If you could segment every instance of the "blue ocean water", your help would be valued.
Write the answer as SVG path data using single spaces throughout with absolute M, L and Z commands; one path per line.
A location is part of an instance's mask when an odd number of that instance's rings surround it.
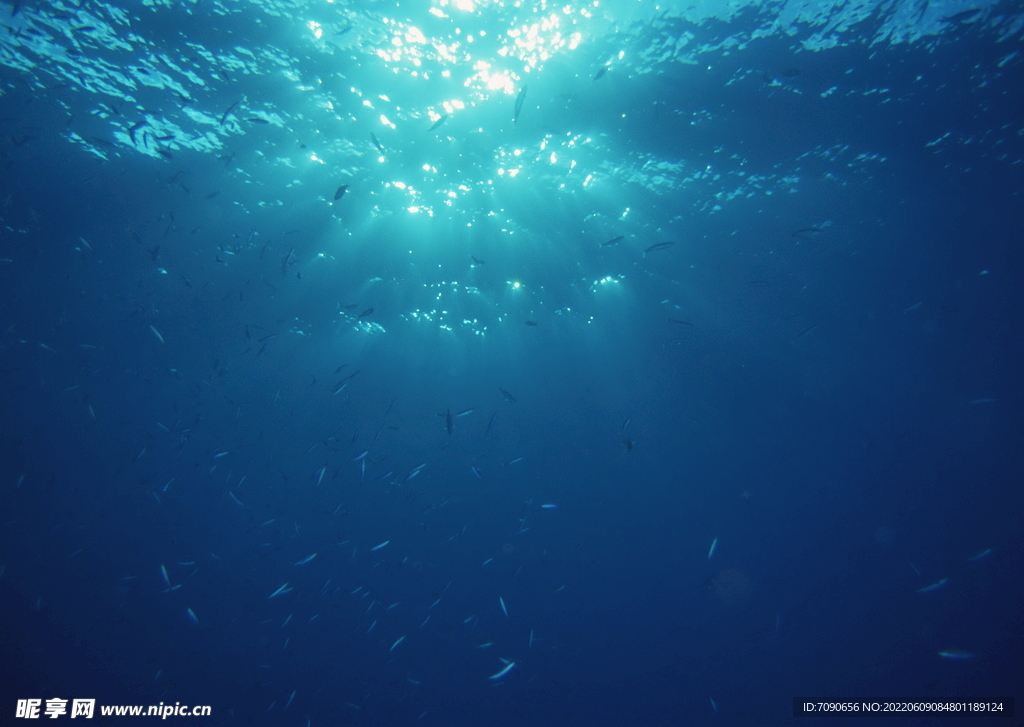
M 1023 9 L 1018 2 L 694 2 L 421 0 L 410 2 L 5 0 L 0 7 L 0 712 L 12 724 L 27 700 L 96 699 L 96 723 L 135 721 L 99 713 L 108 705 L 210 705 L 210 716 L 169 719 L 219 725 L 704 725 L 1021 723 L 1007 714 L 1022 680 L 1022 332 L 1024 141 Z M 1004 704 L 1001 716 L 793 717 L 794 702 Z

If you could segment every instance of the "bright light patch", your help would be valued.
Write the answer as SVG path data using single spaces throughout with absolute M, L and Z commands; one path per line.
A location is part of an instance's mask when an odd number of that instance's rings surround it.
M 405 37 L 408 42 L 419 44 L 426 44 L 427 42 L 426 38 L 418 28 L 414 27 L 409 27 L 406 32 Z
M 433 0 L 424 4 L 435 20 L 420 17 L 417 25 L 400 15 L 380 18 L 382 35 L 367 51 L 383 61 L 388 70 L 416 86 L 423 86 L 426 96 L 434 99 L 432 107 L 402 108 L 388 95 L 350 89 L 365 111 L 376 111 L 381 125 L 397 131 L 397 124 L 380 111 L 388 110 L 403 120 L 414 119 L 428 127 L 445 123 L 437 137 L 444 140 L 454 121 L 445 116 L 460 116 L 460 133 L 468 120 L 464 110 L 486 109 L 511 115 L 512 102 L 533 79 L 528 76 L 551 59 L 565 57 L 590 37 L 591 20 L 602 12 L 585 0 L 586 8 L 567 0 L 541 0 L 532 4 L 519 0 Z M 384 186 L 405 192 L 404 202 L 409 213 L 432 215 L 440 202 L 452 208 L 454 201 L 493 188 L 493 180 L 481 180 L 464 185 L 420 160 L 421 172 L 404 175 L 410 182 L 389 182 Z M 563 148 L 579 157 L 578 149 L 589 140 L 569 134 L 541 136 L 539 154 L 536 147 L 498 149 L 494 159 L 502 165 L 494 176 L 500 179 L 515 179 L 521 171 L 532 177 L 534 165 L 560 166 Z M 489 10 L 496 5 L 516 14 L 499 30 L 480 30 Z M 396 153 L 384 134 L 377 134 L 389 148 L 376 159 L 396 161 Z M 615 63 L 615 50 L 598 62 Z M 587 157 L 582 157 L 581 168 L 593 172 Z M 570 172 L 577 164 L 569 156 L 565 161 Z M 531 89 L 530 104 L 543 92 Z M 471 124 L 481 133 L 485 127 L 475 120 Z M 596 182 L 593 176 L 588 176 L 583 186 Z M 312 32 L 319 28 L 318 23 L 307 23 Z M 447 98 L 434 95 L 440 88 Z M 579 180 L 575 179 L 568 187 L 579 186 Z

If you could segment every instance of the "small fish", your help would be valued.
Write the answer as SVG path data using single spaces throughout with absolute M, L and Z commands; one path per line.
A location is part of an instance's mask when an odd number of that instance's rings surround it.
M 137 123 L 128 128 L 130 138 L 133 144 L 136 144 L 135 133 L 138 129 L 146 125 L 147 122 L 144 120 Z
M 339 186 L 336 191 L 333 198 L 336 201 L 341 199 L 345 194 L 348 188 L 348 184 L 344 184 Z
M 395 640 L 395 642 L 390 646 L 389 652 L 393 652 L 406 638 L 404 635 Z
M 383 146 L 376 136 L 371 131 L 370 135 L 371 141 L 381 154 L 385 154 L 385 150 Z
M 165 340 L 161 334 L 154 326 L 150 325 L 149 327 L 152 332 L 156 337 L 162 345 L 165 344 Z
M 499 386 L 499 390 L 502 394 L 505 400 L 514 403 L 518 400 L 512 394 L 500 387 Z
M 389 544 L 391 540 L 387 540 L 370 549 L 370 552 L 374 552 L 379 550 L 383 548 Z
M 656 243 L 647 248 L 643 251 L 645 256 L 649 253 L 656 250 L 666 248 L 675 244 L 675 241 L 666 241 L 662 242 Z
M 294 263 L 294 258 L 295 248 L 293 247 L 286 256 L 282 259 L 282 273 L 286 272 L 287 268 Z
M 993 553 L 993 548 L 988 548 L 971 557 L 967 559 L 967 562 L 975 562 L 987 557 Z
M 708 554 L 709 561 L 713 556 L 717 546 L 719 538 L 715 537 L 712 542 Z
M 557 509 L 558 505 L 554 503 L 546 503 L 541 505 L 541 509 Z
M 593 78 L 594 81 L 601 79 L 606 73 L 607 71 L 607 67 L 604 67 L 599 70 Z
M 293 565 L 300 566 L 308 563 L 315 559 L 318 553 L 314 553 L 298 561 Z
M 220 125 L 223 125 L 228 117 L 237 106 L 238 106 L 239 102 L 235 102 L 225 110 L 219 122 Z
M 507 619 L 509 617 L 505 602 L 504 602 L 503 598 L 499 596 L 499 603 L 501 608 L 503 612 Z
M 524 86 L 519 92 L 516 99 L 513 122 L 515 125 L 520 115 L 527 92 L 527 86 Z
M 187 608 L 186 611 L 188 617 L 190 621 L 192 621 L 195 625 L 199 625 L 199 619 L 191 608 Z
M 961 24 L 971 20 L 982 11 L 982 8 L 973 8 L 956 13 L 953 15 L 941 18 L 942 21 L 946 22 L 961 23 Z
M 823 232 L 823 228 L 811 226 L 809 227 L 802 228 L 790 233 L 794 237 L 806 239 L 815 237 Z
M 268 600 L 272 599 L 277 596 L 288 592 L 292 590 L 289 586 L 288 582 L 286 582 L 269 596 Z
M 937 590 L 945 586 L 948 582 L 948 578 L 943 578 L 938 581 L 922 588 L 918 589 L 917 588 L 917 592 L 923 594 L 932 592 Z
M 449 115 L 445 114 L 440 117 L 428 130 L 428 132 L 433 131 L 440 127 L 447 119 Z
M 500 679 L 506 675 L 516 666 L 516 662 L 513 661 L 501 660 L 505 662 L 506 666 L 500 670 L 500 671 L 489 677 L 490 680 L 496 680 Z
M 969 652 L 957 650 L 945 650 L 938 652 L 938 655 L 943 658 L 954 660 L 967 660 L 975 658 L 976 654 Z
M 453 432 L 453 419 L 450 410 L 446 410 L 446 430 L 449 437 Z
M 374 312 L 374 308 L 371 307 L 364 310 L 358 315 L 358 319 L 364 318 L 370 315 Z
M 819 327 L 817 325 L 813 325 L 803 329 L 794 337 L 793 342 L 798 341 L 808 337 L 815 333 Z
M 617 244 L 623 240 L 626 236 L 618 236 L 603 243 L 601 243 L 601 247 L 612 246 Z

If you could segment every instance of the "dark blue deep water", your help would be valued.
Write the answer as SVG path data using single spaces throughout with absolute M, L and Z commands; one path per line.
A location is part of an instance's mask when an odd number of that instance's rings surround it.
M 210 717 L 171 717 L 168 722 L 216 725 L 608 726 L 1021 724 L 1024 640 L 1024 215 L 1024 10 L 1018 3 L 951 0 L 732 2 L 412 0 L 123 0 L 1 0 L 0 30 L 0 724 L 19 723 L 19 700 L 96 699 L 94 724 L 152 723 L 156 719 L 101 716 L 109 705 L 210 705 Z M 1002 703 L 1002 716 L 793 717 L 793 702 Z

